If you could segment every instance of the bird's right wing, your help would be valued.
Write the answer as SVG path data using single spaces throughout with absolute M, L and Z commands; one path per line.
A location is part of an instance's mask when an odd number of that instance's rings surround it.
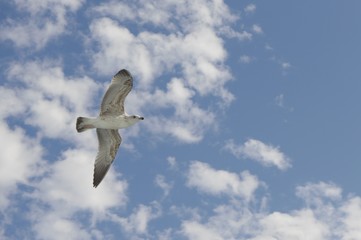
M 123 69 L 118 72 L 112 79 L 111 83 L 103 98 L 101 105 L 100 116 L 109 115 L 114 116 L 124 114 L 124 100 L 131 90 L 133 85 L 133 78 L 127 70 Z
M 119 134 L 118 130 L 102 129 L 97 128 L 96 130 L 98 138 L 99 145 L 98 146 L 98 153 L 96 158 L 94 167 L 93 186 L 96 187 L 98 186 L 105 176 L 115 158 L 116 155 L 122 140 Z

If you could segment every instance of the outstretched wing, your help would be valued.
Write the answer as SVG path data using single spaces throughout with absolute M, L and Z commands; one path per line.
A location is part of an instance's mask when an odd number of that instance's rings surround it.
M 124 101 L 126 97 L 131 90 L 133 85 L 133 79 L 131 75 L 127 70 L 123 69 L 118 72 L 112 79 L 111 83 L 104 96 L 101 105 L 100 116 L 108 115 L 115 116 L 119 115 L 124 114 Z
M 98 138 L 99 145 L 98 146 L 98 153 L 96 158 L 94 167 L 93 186 L 97 187 L 103 179 L 110 167 L 115 158 L 116 155 L 122 140 L 120 134 L 119 136 L 118 130 L 102 129 L 97 128 L 96 130 Z

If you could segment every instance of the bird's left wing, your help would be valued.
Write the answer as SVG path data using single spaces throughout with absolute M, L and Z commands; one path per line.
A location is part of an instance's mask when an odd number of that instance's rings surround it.
M 97 187 L 103 179 L 110 167 L 115 158 L 116 155 L 122 140 L 120 134 L 119 136 L 118 130 L 102 129 L 97 128 L 96 130 L 98 138 L 99 145 L 98 146 L 98 153 L 96 158 L 94 167 L 93 186 Z
M 112 79 L 111 83 L 104 96 L 101 105 L 100 116 L 109 115 L 114 116 L 124 114 L 124 100 L 131 90 L 133 85 L 133 78 L 131 74 L 127 70 L 123 69 L 118 72 Z

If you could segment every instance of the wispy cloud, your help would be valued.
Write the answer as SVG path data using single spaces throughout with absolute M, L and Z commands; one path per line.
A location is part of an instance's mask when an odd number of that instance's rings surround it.
M 253 59 L 251 56 L 245 55 L 241 55 L 240 58 L 240 62 L 246 64 L 250 63 Z
M 170 156 L 168 157 L 167 158 L 167 162 L 170 168 L 173 169 L 177 169 L 178 166 L 176 158 L 174 156 Z
M 13 19 L 7 19 L 0 27 L 0 41 L 10 40 L 16 47 L 25 48 L 33 48 L 39 50 L 49 43 L 49 41 L 54 39 L 66 32 L 68 22 L 67 17 L 68 13 L 76 12 L 84 2 L 83 0 L 65 1 L 57 1 L 55 2 L 50 0 L 42 1 L 32 1 L 18 0 L 13 2 L 20 13 L 25 13 L 28 15 L 25 19 L 23 14 L 18 14 L 20 17 Z
M 242 172 L 240 175 L 230 172 L 223 170 L 218 170 L 214 169 L 209 165 L 205 163 L 196 161 L 190 164 L 187 176 L 187 186 L 195 188 L 202 192 L 214 195 L 221 195 L 223 194 L 231 196 L 235 196 L 243 198 L 247 201 L 253 198 L 253 194 L 260 184 L 256 176 L 252 175 L 247 171 Z
M 264 47 L 266 50 L 270 51 L 274 50 L 272 46 L 270 44 L 266 43 Z
M 271 145 L 268 145 L 258 140 L 254 139 L 249 139 L 243 144 L 235 144 L 233 140 L 228 140 L 224 148 L 236 157 L 239 158 L 243 157 L 244 158 L 248 158 L 256 161 L 260 163 L 265 166 L 275 166 L 281 170 L 285 170 L 291 166 L 290 160 L 285 154 L 280 151 L 278 147 L 275 147 Z
M 214 230 L 196 221 L 184 221 L 182 224 L 182 234 L 185 236 L 189 239 L 202 239 L 217 240 L 221 240 L 223 239 L 221 235 Z
M 1 121 L 0 124 L 0 131 L 1 135 L 4 140 L 0 146 L 0 190 L 0 210 L 3 210 L 7 208 L 11 202 L 9 197 L 16 192 L 19 184 L 31 184 L 30 179 L 39 176 L 44 172 L 42 167 L 43 163 L 44 148 L 40 144 L 38 139 L 27 136 L 25 131 L 18 127 L 12 129 L 5 123 Z
M 256 10 L 256 5 L 254 4 L 248 4 L 244 9 L 245 12 L 248 13 L 254 13 Z
M 156 185 L 156 186 L 160 187 L 163 191 L 163 196 L 166 197 L 168 196 L 173 186 L 173 184 L 172 183 L 168 183 L 163 175 L 157 174 L 154 181 Z
M 99 90 L 100 86 L 87 76 L 75 77 L 65 76 L 60 62 L 49 60 L 42 61 L 15 62 L 11 64 L 7 72 L 7 77 L 12 80 L 12 83 L 18 82 L 23 86 L 16 89 L 15 93 L 20 103 L 18 104 L 24 108 L 22 113 L 26 118 L 25 123 L 40 129 L 42 137 L 59 138 L 67 139 L 72 142 L 74 139 L 78 139 L 74 127 L 74 120 L 79 113 L 88 113 L 93 101 L 93 95 Z M 79 92 L 84 92 L 80 96 Z
M 285 106 L 284 103 L 284 94 L 279 94 L 281 95 L 277 95 L 275 98 L 276 105 L 283 108 Z
M 296 195 L 301 198 L 306 202 L 308 206 L 312 206 L 316 207 L 322 204 L 323 200 L 326 199 L 338 200 L 342 198 L 342 189 L 338 186 L 332 183 L 331 183 L 320 182 L 316 184 L 314 183 L 308 183 L 302 186 L 298 186 L 296 189 Z
M 256 24 L 253 24 L 252 27 L 252 31 L 257 34 L 262 34 L 263 32 L 263 30 L 260 25 Z
M 321 182 L 317 183 L 298 186 L 296 191 L 302 202 L 305 201 L 306 205 L 298 209 L 294 209 L 288 212 L 272 212 L 264 211 L 264 205 L 254 206 L 250 207 L 236 201 L 218 205 L 213 209 L 212 214 L 201 220 L 195 219 L 188 219 L 183 221 L 181 231 L 182 235 L 189 238 L 194 237 L 206 237 L 212 239 L 241 239 L 245 238 L 255 240 L 280 238 L 278 239 L 310 239 L 314 240 L 325 239 L 341 239 L 345 238 L 356 239 L 361 236 L 360 228 L 361 224 L 358 220 L 361 215 L 361 197 L 356 197 L 344 198 L 341 194 L 341 189 L 333 184 Z M 308 205 L 307 202 L 315 202 L 316 198 L 320 205 Z M 312 229 L 312 231 L 305 231 L 305 229 Z
M 280 64 L 282 68 L 286 70 L 287 69 L 291 67 L 291 64 L 288 62 L 281 62 Z
M 150 205 L 139 204 L 128 217 L 122 217 L 113 213 L 109 214 L 109 218 L 114 222 L 118 224 L 124 231 L 126 236 L 130 239 L 141 239 L 148 235 L 148 228 L 150 221 L 154 220 L 162 215 L 162 210 L 160 205 L 156 202 L 152 202 Z
M 37 238 L 52 239 L 61 239 L 65 236 L 72 236 L 82 238 L 91 238 L 90 227 L 97 221 L 101 221 L 104 216 L 110 213 L 111 208 L 121 208 L 126 206 L 127 202 L 127 197 L 126 192 L 128 184 L 125 180 L 120 180 L 115 174 L 114 170 L 110 169 L 106 179 L 103 180 L 109 184 L 104 184 L 95 190 L 91 185 L 93 166 L 91 159 L 93 159 L 95 152 L 82 149 L 77 149 L 64 152 L 60 159 L 52 164 L 48 164 L 46 173 L 36 184 L 36 191 L 30 194 L 30 199 L 32 199 L 35 205 L 31 208 L 29 215 L 32 226 Z M 76 220 L 77 215 L 85 212 L 93 216 L 92 221 L 84 222 Z M 49 221 L 53 223 L 49 225 Z
M 285 109 L 291 112 L 294 111 L 294 107 L 290 106 L 287 104 L 286 103 L 285 96 L 284 94 L 280 94 L 276 96 L 274 100 L 276 105 L 281 108 Z

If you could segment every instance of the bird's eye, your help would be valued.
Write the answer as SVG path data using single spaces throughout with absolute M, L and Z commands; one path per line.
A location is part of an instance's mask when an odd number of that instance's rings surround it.
M 136 118 L 136 116 L 133 116 L 133 118 Z

